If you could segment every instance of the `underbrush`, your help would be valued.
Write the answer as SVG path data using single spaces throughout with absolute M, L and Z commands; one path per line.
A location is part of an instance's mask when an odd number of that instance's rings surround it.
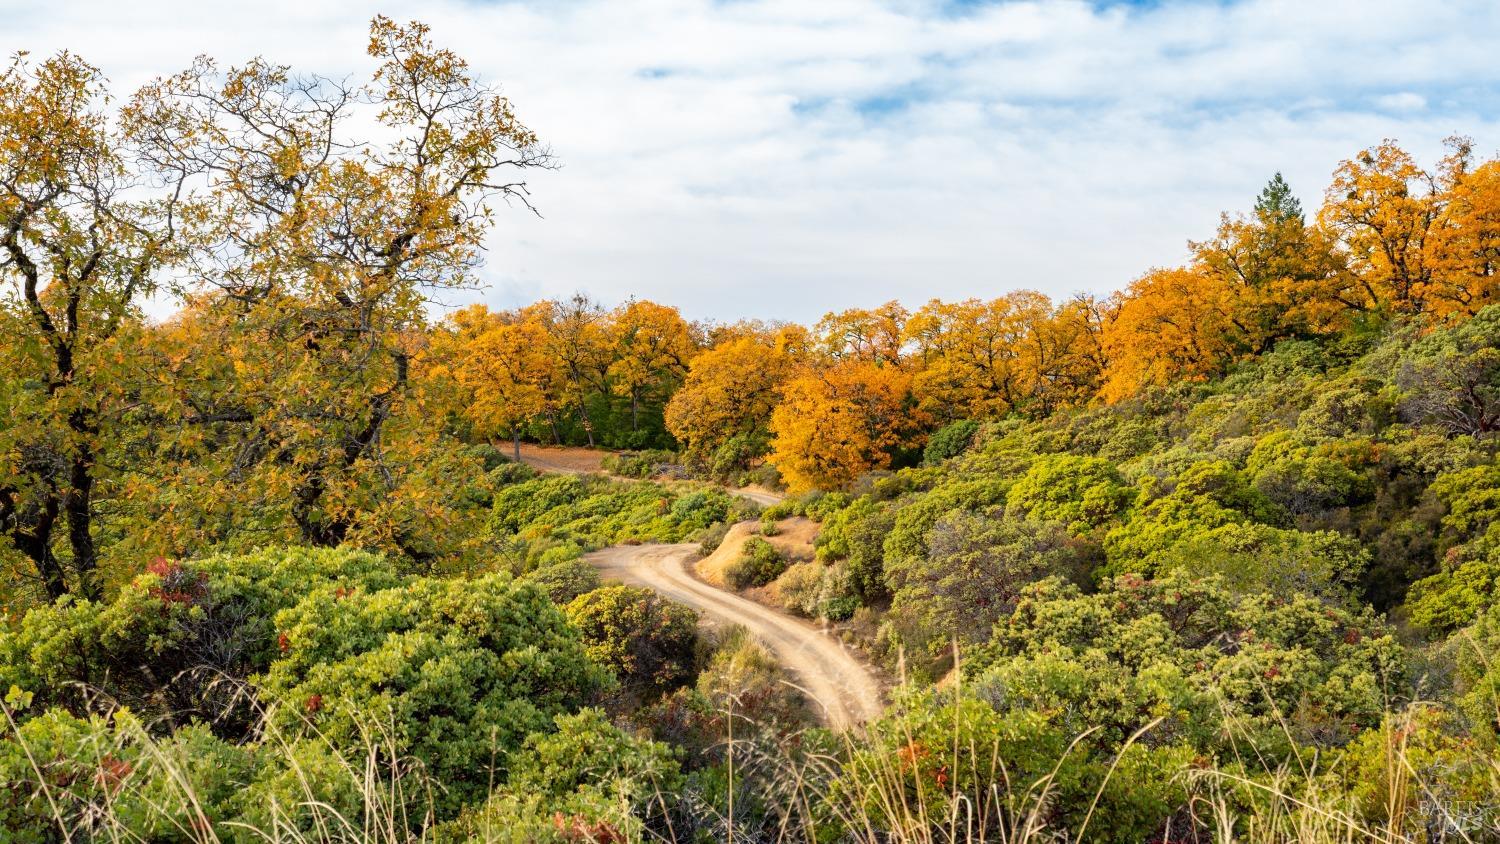
M 1493 755 L 1441 739 L 1432 727 L 1442 714 L 1422 705 L 1387 713 L 1386 726 L 1341 752 L 1265 769 L 1248 745 L 1243 758 L 1204 761 L 1177 751 L 1154 719 L 1104 756 L 1088 751 L 1094 731 L 1065 735 L 1041 715 L 1005 718 L 966 689 L 900 689 L 888 714 L 860 734 L 777 727 L 767 714 L 764 655 L 744 640 L 728 643 L 700 686 L 666 700 L 652 712 L 658 734 L 694 724 L 699 749 L 686 757 L 639 728 L 615 726 L 598 709 L 558 717 L 555 731 L 529 737 L 502 767 L 499 752 L 483 763 L 496 785 L 451 820 L 438 820 L 444 784 L 398 749 L 401 724 L 370 717 L 355 746 L 337 746 L 318 735 L 288 732 L 271 716 L 257 749 L 237 748 L 190 727 L 165 737 L 126 712 L 81 721 L 51 714 L 18 724 L 25 703 L 13 694 L 4 707 L 10 736 L 0 746 L 0 817 L 11 841 L 271 842 L 281 844 L 415 844 L 419 842 L 622 842 L 626 841 L 859 842 L 1252 842 L 1258 844 L 1480 842 L 1500 834 L 1494 795 L 1500 792 L 1500 764 Z M 269 786 L 244 787 L 260 765 L 276 772 Z

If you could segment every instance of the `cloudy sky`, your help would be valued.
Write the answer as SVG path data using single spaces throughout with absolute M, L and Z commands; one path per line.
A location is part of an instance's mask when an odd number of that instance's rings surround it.
M 1182 261 L 1186 239 L 1210 235 L 1221 210 L 1245 210 L 1269 175 L 1280 170 L 1313 209 L 1337 161 L 1390 136 L 1430 163 L 1448 134 L 1467 133 L 1486 157 L 1500 148 L 1500 3 L 1367 0 L 1247 0 L 1209 3 L 959 2 L 947 0 L 570 0 L 547 2 L 362 2 L 358 0 L 272 0 L 253 3 L 0 0 L 0 48 L 44 54 L 67 47 L 102 67 L 121 96 L 151 76 L 180 69 L 200 52 L 234 63 L 255 55 L 331 76 L 366 72 L 365 27 L 373 13 L 420 19 L 512 98 L 522 118 L 552 145 L 564 168 L 530 179 L 544 219 L 504 214 L 490 243 L 483 300 L 500 307 L 580 290 L 612 304 L 632 295 L 679 305 L 688 317 L 814 319 L 826 310 L 899 298 L 909 304 L 1031 287 L 1058 296 L 1116 289 L 1148 267 Z

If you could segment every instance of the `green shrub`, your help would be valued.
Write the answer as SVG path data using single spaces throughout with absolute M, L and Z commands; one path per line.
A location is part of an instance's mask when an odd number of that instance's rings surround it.
M 14 684 L 37 695 L 37 708 L 60 704 L 79 714 L 127 705 L 153 721 L 164 718 L 168 724 L 196 716 L 212 722 L 221 734 L 232 735 L 251 726 L 252 715 L 238 683 L 267 668 L 277 652 L 273 617 L 313 589 L 348 591 L 391 588 L 402 582 L 391 563 L 381 556 L 348 549 L 317 549 L 292 547 L 178 563 L 160 559 L 106 602 L 69 599 L 31 609 L 18 625 L 0 630 L 0 688 Z
M 930 645 L 945 652 L 954 636 L 967 643 L 985 640 L 993 624 L 1009 615 L 1027 584 L 1053 575 L 1083 583 L 1101 558 L 1096 544 L 1070 536 L 1059 524 L 1009 520 L 996 508 L 986 513 L 954 512 L 940 519 L 929 532 L 929 553 L 888 568 L 887 579 L 893 585 L 892 616 L 908 634 L 905 640 L 912 645 L 920 645 L 925 633 L 935 633 Z
M 869 728 L 869 738 L 843 760 L 827 799 L 875 830 L 888 831 L 892 840 L 1008 840 L 1019 829 L 1046 829 L 1060 840 L 1073 840 L 1088 823 L 1081 840 L 1135 844 L 1160 832 L 1163 820 L 1184 803 L 1188 794 L 1179 774 L 1192 758 L 1190 749 L 1137 743 L 1112 755 L 1089 753 L 1071 745 L 1077 736 L 1041 711 L 999 711 L 970 690 L 949 688 L 910 692 Z
M 735 590 L 763 586 L 774 580 L 786 570 L 787 562 L 779 550 L 774 546 L 759 537 L 751 537 L 745 542 L 741 556 L 725 568 L 724 577 L 727 586 Z
M 204 724 L 185 724 L 166 738 L 154 740 L 139 719 L 123 709 L 109 718 L 95 715 L 83 720 L 54 708 L 27 721 L 0 744 L 0 826 L 5 841 L 24 844 L 74 840 L 144 840 L 164 842 L 195 842 L 190 830 L 239 818 L 241 791 L 253 776 L 255 753 L 214 737 Z
M 260 683 L 273 708 L 273 723 L 287 735 L 322 736 L 348 758 L 361 758 L 370 734 L 384 737 L 392 752 L 412 755 L 446 788 L 435 798 L 441 815 L 451 815 L 459 806 L 484 796 L 492 767 L 504 768 L 506 758 L 528 733 L 548 729 L 554 716 L 587 702 L 603 686 L 604 675 L 588 658 L 578 635 L 538 587 L 513 584 L 506 575 L 495 574 L 472 580 L 417 579 L 400 588 L 370 592 L 322 587 L 276 617 L 280 654 Z
M 580 633 L 588 654 L 593 661 L 613 671 L 628 694 L 643 699 L 652 698 L 690 680 L 694 667 L 697 615 L 694 611 L 672 602 L 651 590 L 627 586 L 609 586 L 578 596 L 565 608 L 569 621 Z
M 705 529 L 699 537 L 699 553 L 705 556 L 713 553 L 722 543 L 732 526 L 726 522 L 720 522 Z
M 1010 489 L 1006 497 L 1007 513 L 1014 518 L 1043 522 L 1060 522 L 1076 535 L 1087 533 L 1114 520 L 1135 495 L 1112 463 L 1104 459 L 1063 454 L 1042 456 Z
M 1117 744 L 1158 714 L 1166 718 L 1160 728 L 1206 753 L 1258 754 L 1273 771 L 1299 746 L 1339 747 L 1360 731 L 1378 726 L 1392 697 L 1405 690 L 1406 654 L 1388 627 L 1371 610 L 1349 611 L 1297 593 L 1236 595 L 1219 582 L 1172 575 L 1154 581 L 1126 575 L 1109 582 L 1097 594 L 1083 595 L 1077 588 L 1052 579 L 1029 586 L 1013 612 L 995 626 L 990 644 L 970 651 L 965 670 L 1007 707 L 1058 713 L 1060 726 L 1072 733 L 1097 728 L 1096 738 L 1106 747 Z
M 930 435 L 924 450 L 922 462 L 926 465 L 936 465 L 945 460 L 958 456 L 970 447 L 981 424 L 975 420 L 958 420 L 939 429 Z
M 620 452 L 606 455 L 602 461 L 602 468 L 612 474 L 642 480 L 649 479 L 674 466 L 679 462 L 678 456 L 673 452 L 662 450 Z
M 1406 597 L 1406 611 L 1412 622 L 1430 633 L 1445 635 L 1472 624 L 1484 610 L 1500 601 L 1500 542 L 1480 540 L 1451 550 L 1445 559 L 1443 571 L 1413 583 Z
M 519 578 L 519 582 L 533 584 L 544 590 L 550 599 L 556 604 L 567 604 L 580 595 L 600 588 L 601 580 L 598 570 L 591 564 L 581 559 L 574 558 L 541 567 Z

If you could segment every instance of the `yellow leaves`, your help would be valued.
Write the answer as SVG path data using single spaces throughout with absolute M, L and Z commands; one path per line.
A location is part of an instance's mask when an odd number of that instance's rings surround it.
M 736 436 L 754 434 L 765 426 L 780 397 L 780 387 L 792 371 L 793 359 L 778 346 L 774 338 L 740 335 L 698 355 L 692 362 L 684 382 L 665 407 L 666 426 L 689 453 L 705 457 Z

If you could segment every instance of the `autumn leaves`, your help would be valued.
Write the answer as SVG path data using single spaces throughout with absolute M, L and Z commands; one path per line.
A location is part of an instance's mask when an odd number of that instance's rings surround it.
M 1247 215 L 1225 216 L 1212 239 L 1191 244 L 1192 260 L 1185 266 L 1153 269 L 1107 299 L 1081 295 L 1059 302 L 1027 289 L 988 299 L 930 303 L 912 313 L 898 302 L 829 314 L 812 327 L 752 322 L 723 326 L 688 325 L 671 307 L 635 301 L 609 314 L 585 301 L 542 303 L 512 314 L 463 313 L 448 328 L 466 338 L 462 381 L 474 391 L 470 412 L 479 423 L 516 434 L 543 417 L 555 431 L 558 414 L 580 415 L 593 438 L 587 393 L 629 395 L 633 420 L 643 403 L 658 403 L 667 430 L 692 460 L 719 477 L 741 472 L 764 457 L 793 489 L 845 488 L 862 474 L 910 459 L 933 429 L 957 419 L 1036 417 L 1098 399 L 1116 402 L 1173 383 L 1206 380 L 1284 340 L 1324 338 L 1403 314 L 1428 313 L 1439 319 L 1471 315 L 1500 296 L 1500 162 L 1474 163 L 1467 140 L 1454 139 L 1448 156 L 1430 173 L 1389 141 L 1339 165 L 1317 218 L 1310 222 L 1278 173 Z M 476 320 L 493 326 L 476 334 Z

